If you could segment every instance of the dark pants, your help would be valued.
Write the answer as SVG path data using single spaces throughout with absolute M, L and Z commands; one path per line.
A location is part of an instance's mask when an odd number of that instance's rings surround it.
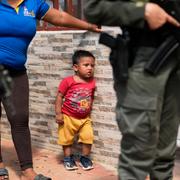
M 22 170 L 33 167 L 32 166 L 32 156 L 31 143 L 29 125 L 29 88 L 28 79 L 27 75 L 25 71 L 22 72 L 11 72 L 10 74 L 12 78 L 13 82 L 12 96 L 9 98 L 11 103 L 13 104 L 13 107 L 8 106 L 6 102 L 2 100 L 0 101 L 2 102 L 6 112 L 8 120 L 10 121 L 12 137 L 20 164 Z M 14 108 L 15 112 L 15 114 L 11 113 L 12 109 L 10 108 Z M 0 153 L 0 160 L 2 163 L 2 158 Z

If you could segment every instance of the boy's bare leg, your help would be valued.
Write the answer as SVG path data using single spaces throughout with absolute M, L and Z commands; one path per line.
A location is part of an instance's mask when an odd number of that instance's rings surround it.
M 91 154 L 91 149 L 92 145 L 90 144 L 82 144 L 82 156 L 80 158 L 80 166 L 81 166 L 83 170 L 89 170 L 93 169 L 93 164 L 90 158 L 89 159 L 90 152 Z
M 0 168 L 5 168 L 4 163 L 2 162 L 0 162 Z
M 90 144 L 82 144 L 82 155 L 85 156 L 89 156 L 91 152 L 91 148 L 93 146 Z
M 66 157 L 71 156 L 72 152 L 72 146 L 70 145 L 66 145 L 68 146 L 63 146 L 63 150 L 65 158 Z
M 63 146 L 64 156 L 64 165 L 66 170 L 74 170 L 78 169 L 77 165 L 76 164 L 73 156 L 72 151 L 71 145 L 67 145 L 69 146 Z

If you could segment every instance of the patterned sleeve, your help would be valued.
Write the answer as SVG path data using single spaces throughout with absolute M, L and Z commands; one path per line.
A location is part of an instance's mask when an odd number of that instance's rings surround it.
M 44 18 L 44 16 L 49 9 L 50 7 L 47 2 L 44 1 L 46 0 L 36 0 L 37 4 L 35 5 L 37 5 L 36 18 L 40 20 L 43 16 Z

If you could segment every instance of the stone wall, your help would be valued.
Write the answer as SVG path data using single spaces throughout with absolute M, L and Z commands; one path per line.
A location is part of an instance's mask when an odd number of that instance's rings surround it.
M 27 65 L 30 85 L 30 123 L 32 140 L 32 144 L 44 148 L 52 150 L 58 153 L 62 154 L 62 148 L 57 143 L 57 125 L 55 122 L 54 103 L 58 85 L 61 79 L 69 75 L 73 74 L 71 60 L 73 52 L 78 49 L 85 49 L 90 51 L 96 56 L 96 65 L 95 76 L 97 80 L 97 89 L 95 95 L 95 99 L 92 114 L 95 138 L 94 144 L 92 150 L 92 156 L 94 160 L 102 163 L 111 167 L 116 167 L 120 150 L 120 145 L 119 145 L 121 136 L 116 123 L 114 109 L 116 102 L 115 94 L 113 88 L 112 71 L 108 61 L 109 49 L 102 45 L 99 45 L 98 40 L 99 35 L 97 34 L 84 31 L 55 31 L 53 32 L 37 32 L 35 37 L 30 46 L 28 54 L 28 61 Z M 3 117 L 1 131 L 4 138 L 11 138 L 9 126 L 4 114 Z

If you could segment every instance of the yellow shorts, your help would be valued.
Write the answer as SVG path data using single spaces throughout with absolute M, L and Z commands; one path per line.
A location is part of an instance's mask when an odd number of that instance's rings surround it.
M 75 135 L 78 134 L 78 142 L 80 143 L 89 144 L 93 144 L 94 135 L 93 134 L 92 121 L 90 117 L 89 117 L 82 119 L 77 119 L 73 117 L 69 116 L 68 116 L 64 114 L 63 116 L 64 120 L 64 124 L 59 126 L 58 131 L 59 138 L 58 140 L 58 144 L 65 145 L 72 145 L 74 141 Z

